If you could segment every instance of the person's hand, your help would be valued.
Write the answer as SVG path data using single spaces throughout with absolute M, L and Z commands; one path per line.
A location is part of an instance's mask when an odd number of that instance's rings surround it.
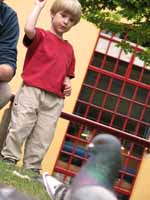
M 63 84 L 64 85 L 63 88 L 63 92 L 64 96 L 70 96 L 71 94 L 71 89 L 72 91 L 71 85 L 71 81 L 69 77 L 66 77 Z
M 44 7 L 47 1 L 48 0 L 35 0 L 35 4 L 41 7 Z

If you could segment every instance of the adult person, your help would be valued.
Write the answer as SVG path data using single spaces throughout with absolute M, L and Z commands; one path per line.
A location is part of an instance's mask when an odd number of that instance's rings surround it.
M 4 0 L 0 0 L 0 109 L 4 107 L 7 104 L 11 97 L 11 91 L 10 87 L 8 83 L 13 77 L 15 74 L 16 70 L 17 50 L 17 44 L 19 36 L 19 29 L 18 18 L 16 12 L 9 6 L 5 3 L 4 4 Z

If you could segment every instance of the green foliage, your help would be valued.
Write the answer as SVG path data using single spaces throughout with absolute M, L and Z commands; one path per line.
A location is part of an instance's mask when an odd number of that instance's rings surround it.
M 123 51 L 126 53 L 131 52 L 129 53 L 133 53 L 133 48 L 131 47 L 129 42 L 122 40 L 121 42 L 117 44 L 117 47 L 120 47 L 125 50 Z
M 89 21 L 95 24 L 98 28 L 107 30 L 108 31 L 115 33 L 120 33 L 122 36 L 124 33 L 128 33 L 128 40 L 136 43 L 142 46 L 149 48 L 150 46 L 150 0 L 80 0 L 81 3 L 83 8 L 83 17 Z M 149 61 L 148 57 L 150 57 L 149 51 L 146 49 L 146 53 L 143 52 L 143 57 L 141 51 L 138 55 L 142 60 L 143 58 L 145 62 L 150 64 Z M 126 50 L 126 46 L 124 46 L 125 51 L 127 52 L 128 48 Z
M 145 60 L 145 64 L 148 65 L 150 64 L 150 48 L 146 48 L 144 52 L 138 52 L 137 55 L 141 60 Z

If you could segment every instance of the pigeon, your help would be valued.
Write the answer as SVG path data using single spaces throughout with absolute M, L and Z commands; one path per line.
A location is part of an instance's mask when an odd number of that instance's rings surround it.
M 87 200 L 87 198 L 91 200 L 117 200 L 113 187 L 116 179 L 119 173 L 119 169 L 121 168 L 121 146 L 120 142 L 116 137 L 106 133 L 102 133 L 95 136 L 91 142 L 88 147 L 89 156 L 87 161 L 83 165 L 80 170 L 74 178 L 71 185 L 69 186 L 66 185 L 47 173 L 47 172 L 43 173 L 43 181 L 48 193 L 52 200 Z

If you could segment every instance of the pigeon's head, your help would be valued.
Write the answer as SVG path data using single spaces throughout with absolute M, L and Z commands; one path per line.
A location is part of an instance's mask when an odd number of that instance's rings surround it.
M 101 133 L 103 134 L 99 134 L 94 137 L 92 141 L 88 146 L 89 152 L 93 153 L 97 153 L 102 152 L 108 150 L 106 151 L 110 150 L 109 151 L 113 150 L 113 151 L 115 150 L 120 151 L 121 149 L 121 145 L 119 140 L 114 136 L 106 133 Z
M 73 188 L 78 188 L 82 185 L 91 185 L 104 186 L 102 187 L 109 189 L 107 190 L 113 191 L 113 184 L 115 180 L 118 175 L 118 170 L 120 169 L 121 165 L 121 148 L 120 141 L 115 137 L 109 134 L 97 134 L 93 139 L 91 143 L 89 144 L 88 155 L 89 156 L 87 160 L 81 168 L 81 169 L 75 178 Z M 99 192 L 97 198 L 93 198 L 88 195 L 88 199 L 101 200 L 108 199 L 110 200 L 110 198 L 100 198 Z M 88 189 L 84 190 L 90 193 Z M 81 200 L 79 199 L 72 199 L 75 200 Z

